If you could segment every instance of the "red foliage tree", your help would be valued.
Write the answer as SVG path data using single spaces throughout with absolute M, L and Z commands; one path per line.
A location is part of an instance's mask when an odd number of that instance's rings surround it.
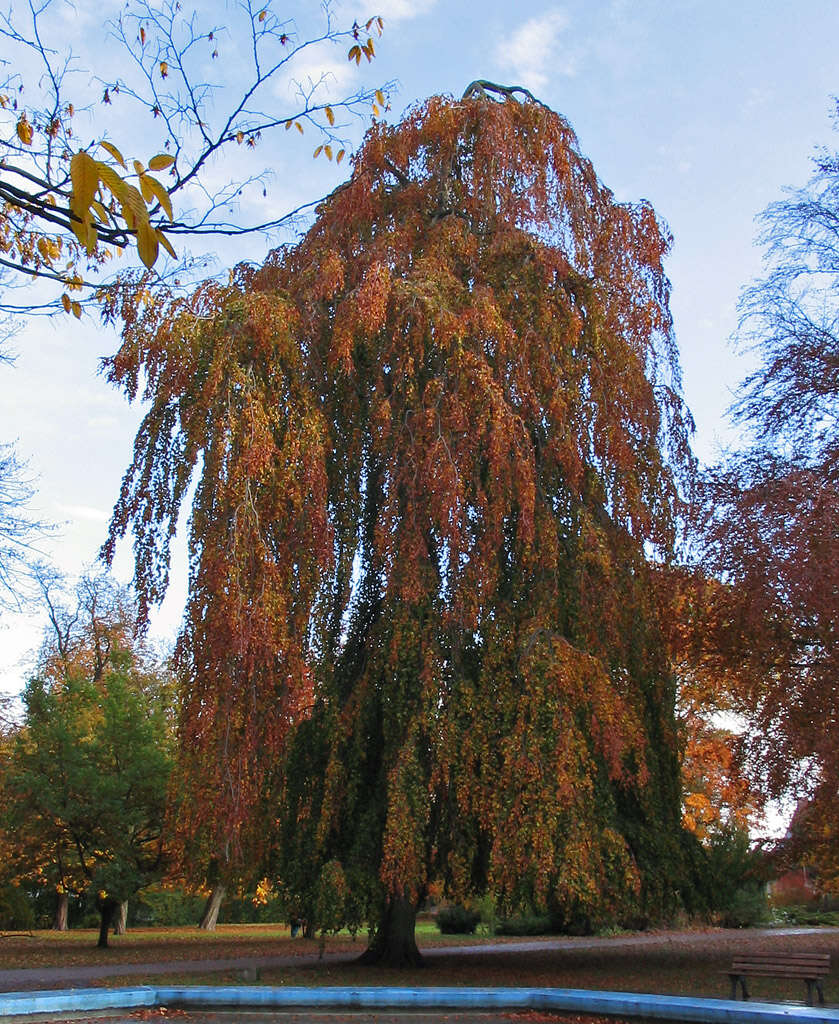
M 668 555 L 679 480 L 691 461 L 662 261 L 669 242 L 649 205 L 618 205 L 582 156 L 568 123 L 531 98 L 477 82 L 460 102 L 433 97 L 394 127 L 376 125 L 355 161 L 352 178 L 323 203 L 314 226 L 298 245 L 274 252 L 261 269 L 239 267 L 227 289 L 216 286 L 139 316 L 127 306 L 124 345 L 108 365 L 109 376 L 133 397 L 143 375 L 149 407 L 113 521 L 108 553 L 127 527 L 134 529 L 138 588 L 150 602 L 165 588 L 168 542 L 193 469 L 200 471 L 191 520 L 191 588 L 181 654 L 186 757 L 196 765 L 195 826 L 215 828 L 219 846 L 253 832 L 273 777 L 283 807 L 282 880 L 313 907 L 336 903 L 322 892 L 327 864 L 341 870 L 343 914 L 366 918 L 379 928 L 369 956 L 398 963 L 417 959 L 412 920 L 431 876 L 442 875 L 453 895 L 491 888 L 504 906 L 540 905 L 579 927 L 603 919 L 641 919 L 668 909 L 683 877 L 679 844 L 679 790 L 672 680 L 662 648 L 645 549 Z
M 733 412 L 749 431 L 748 446 L 716 467 L 705 480 L 704 557 L 706 568 L 724 581 L 713 602 L 707 648 L 719 667 L 733 678 L 740 708 L 751 721 L 744 741 L 753 775 L 771 796 L 787 792 L 813 799 L 822 810 L 835 806 L 839 782 L 839 744 L 835 741 L 839 708 L 835 683 L 839 669 L 839 429 L 839 339 L 836 276 L 839 265 L 839 158 L 828 153 L 817 160 L 816 173 L 808 185 L 769 207 L 762 216 L 766 274 L 743 295 L 742 336 L 759 360 L 755 370 L 743 383 Z M 829 827 L 835 840 L 835 813 L 828 813 Z

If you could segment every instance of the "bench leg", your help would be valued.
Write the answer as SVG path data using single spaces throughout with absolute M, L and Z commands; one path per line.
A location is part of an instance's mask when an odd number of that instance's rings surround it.
M 745 977 L 742 975 L 730 974 L 731 988 L 731 1000 L 737 1000 L 737 989 L 738 981 L 741 987 L 744 1001 L 749 999 L 749 994 L 747 989 Z
M 821 979 L 817 978 L 806 979 L 807 989 L 807 1005 L 812 1006 L 814 1002 L 813 997 L 813 992 L 814 988 L 818 993 L 820 1005 L 824 1005 L 824 999 L 822 983 Z

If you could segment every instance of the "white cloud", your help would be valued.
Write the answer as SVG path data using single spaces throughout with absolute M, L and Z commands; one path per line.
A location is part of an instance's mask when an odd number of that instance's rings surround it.
M 553 76 L 560 75 L 570 76 L 576 73 L 575 59 L 569 50 L 560 46 L 559 37 L 567 26 L 567 18 L 562 11 L 556 9 L 527 20 L 506 40 L 497 44 L 495 58 L 501 66 L 512 71 L 516 77 L 515 84 L 534 90 L 543 90 Z

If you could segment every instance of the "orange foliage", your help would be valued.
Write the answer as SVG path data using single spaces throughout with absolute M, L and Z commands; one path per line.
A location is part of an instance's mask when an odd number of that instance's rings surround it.
M 391 897 L 419 898 L 434 864 L 458 893 L 484 881 L 510 904 L 530 900 L 593 916 L 630 911 L 657 886 L 647 835 L 674 854 L 678 817 L 671 683 L 661 645 L 645 550 L 670 551 L 680 475 L 689 468 L 689 419 L 682 406 L 662 258 L 669 244 L 650 207 L 617 204 L 581 154 L 568 123 L 537 103 L 483 98 L 455 101 L 434 97 L 394 127 L 377 123 L 355 161 L 352 178 L 320 206 L 318 219 L 300 244 L 273 252 L 261 269 L 238 268 L 229 289 L 208 284 L 192 297 L 136 317 L 128 306 L 123 347 L 108 363 L 108 375 L 133 397 L 142 376 L 149 405 L 116 511 L 107 552 L 129 527 L 134 531 L 138 586 L 150 602 L 165 588 L 169 538 L 193 470 L 199 475 L 192 511 L 190 599 L 179 649 L 184 690 L 181 735 L 194 786 L 186 828 L 213 827 L 220 846 L 252 827 L 272 768 L 311 704 L 323 746 L 315 768 L 287 767 L 284 788 L 296 832 L 305 831 L 313 870 L 334 858 Z

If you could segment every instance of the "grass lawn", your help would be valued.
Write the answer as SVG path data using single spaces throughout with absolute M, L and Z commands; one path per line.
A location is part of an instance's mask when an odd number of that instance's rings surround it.
M 258 983 L 272 985 L 538 986 L 600 989 L 717 997 L 729 997 L 729 982 L 724 973 L 736 951 L 820 951 L 830 953 L 835 968 L 824 984 L 827 1003 L 839 1004 L 839 930 L 822 930 L 795 935 L 719 930 L 649 933 L 640 935 L 634 944 L 625 936 L 602 940 L 573 939 L 569 948 L 521 951 L 508 947 L 526 940 L 441 936 L 431 924 L 418 929 L 419 946 L 428 951 L 426 968 L 412 971 L 360 967 L 350 958 L 364 949 L 365 937 L 338 936 L 327 940 L 327 953 L 347 953 L 348 961 L 317 960 L 318 942 L 291 938 L 287 926 L 259 925 L 221 925 L 215 933 L 200 932 L 197 928 L 132 930 L 124 936 L 112 938 L 108 951 L 95 948 L 96 931 L 36 932 L 30 936 L 4 935 L 0 940 L 0 968 L 111 965 L 126 964 L 126 974 L 101 980 L 103 984 L 243 984 L 239 971 L 205 973 L 191 971 L 153 976 L 143 974 L 142 963 L 257 957 L 292 957 L 300 963 L 261 970 Z M 803 1001 L 806 989 L 802 981 L 755 978 L 750 984 L 753 999 Z M 489 943 L 500 950 L 493 953 L 467 947 Z M 434 947 L 462 947 L 454 954 Z

